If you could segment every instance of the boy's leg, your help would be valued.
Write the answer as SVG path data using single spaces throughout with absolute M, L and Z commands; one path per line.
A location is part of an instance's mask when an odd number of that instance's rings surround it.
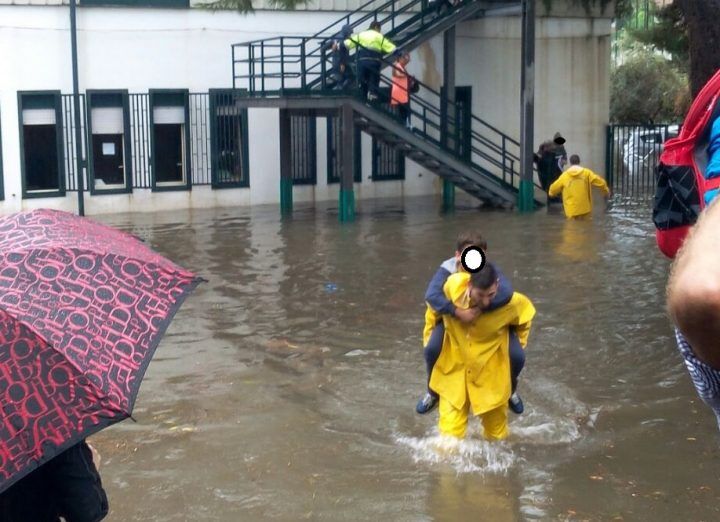
M 437 404 L 438 399 L 438 395 L 429 388 L 429 382 L 435 364 L 440 355 L 442 348 L 442 344 L 444 336 L 444 324 L 440 321 L 433 330 L 424 351 L 424 356 L 426 363 L 428 385 L 427 390 L 420 399 L 416 406 L 416 412 L 420 414 L 424 414 L 434 409 Z
M 444 336 L 444 325 L 441 321 L 435 327 L 432 332 L 424 351 L 424 355 L 426 363 L 427 375 L 427 379 L 428 385 L 434 367 L 441 353 Z
M 439 404 L 439 416 L 438 427 L 441 434 L 460 438 L 464 438 L 466 431 L 468 419 L 469 403 L 467 400 L 463 409 L 457 409 L 448 401 L 440 397 Z
M 507 411 L 507 407 L 501 406 L 480 415 L 483 427 L 483 434 L 486 439 L 490 441 L 502 440 L 508 437 Z M 442 407 L 442 398 L 441 400 L 441 409 Z
M 524 367 L 525 361 L 525 351 L 520 344 L 518 337 L 514 329 L 511 329 L 509 335 L 509 353 L 511 369 L 511 375 L 512 391 L 515 392 L 517 385 L 518 377 Z
M 509 354 L 511 370 L 511 378 L 512 394 L 509 401 L 509 407 L 514 413 L 519 414 L 524 413 L 524 405 L 522 400 L 516 390 L 518 381 L 518 377 L 524 366 L 525 362 L 525 352 L 521 345 L 514 329 L 510 329 L 509 336 Z

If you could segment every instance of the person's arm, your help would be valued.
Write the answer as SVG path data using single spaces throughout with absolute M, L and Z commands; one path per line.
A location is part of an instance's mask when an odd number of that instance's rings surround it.
M 441 314 L 448 315 L 454 315 L 455 310 L 455 306 L 446 296 L 444 290 L 444 285 L 451 273 L 441 266 L 436 272 L 432 278 L 427 288 L 425 295 L 425 300 L 432 309 Z
M 720 205 L 716 201 L 703 212 L 687 238 L 674 263 L 668 283 L 667 292 L 667 306 L 670 316 L 689 343 L 698 359 L 720 371 L 720 279 Z
M 591 184 L 596 187 L 601 189 L 601 190 L 606 197 L 610 195 L 610 191 L 608 185 L 604 179 L 588 169 L 589 175 L 589 180 Z
M 514 291 L 511 283 L 497 266 L 493 264 L 497 273 L 498 279 L 498 286 L 497 293 L 488 306 L 487 311 L 490 311 L 501 307 L 509 303 L 512 297 Z
M 510 305 L 515 307 L 516 311 L 516 318 L 510 323 L 514 326 L 520 345 L 526 349 L 531 328 L 532 322 L 536 312 L 535 307 L 527 296 L 516 292 L 513 294 Z
M 381 43 L 381 50 L 383 54 L 390 54 L 394 52 L 395 52 L 396 48 L 395 44 L 388 39 L 384 37 L 383 36 Z
M 406 77 L 406 73 L 398 66 L 397 62 L 393 65 L 392 76 L 399 78 L 403 78 Z
M 550 186 L 548 190 L 548 194 L 551 198 L 561 194 L 563 189 L 565 176 L 561 175 L 560 177 L 553 182 Z
M 357 46 L 357 42 L 353 39 L 354 35 L 345 40 L 344 43 L 345 47 L 349 50 L 354 48 Z

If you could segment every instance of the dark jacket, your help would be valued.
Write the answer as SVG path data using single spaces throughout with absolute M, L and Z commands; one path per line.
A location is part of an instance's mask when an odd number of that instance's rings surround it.
M 61 515 L 67 522 L 98 522 L 108 514 L 108 501 L 98 473 L 92 459 L 92 452 L 83 440 L 41 466 L 20 480 L 0 495 L 0 522 L 58 522 Z

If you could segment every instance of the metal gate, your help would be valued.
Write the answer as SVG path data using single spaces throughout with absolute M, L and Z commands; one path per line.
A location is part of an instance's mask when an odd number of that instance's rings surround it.
M 608 183 L 614 193 L 632 199 L 644 199 L 652 197 L 655 191 L 655 173 L 663 143 L 668 139 L 678 135 L 679 125 L 673 124 L 638 125 L 614 124 L 607 127 L 607 144 L 606 171 L 608 178 Z

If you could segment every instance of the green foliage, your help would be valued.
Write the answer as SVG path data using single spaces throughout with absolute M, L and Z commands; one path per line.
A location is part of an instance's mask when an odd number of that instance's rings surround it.
M 687 107 L 689 97 L 687 77 L 681 73 L 666 59 L 652 52 L 640 51 L 611 73 L 611 98 L 610 117 L 612 122 L 644 124 L 650 122 L 668 122 L 681 121 Z
M 572 0 L 574 5 L 582 5 L 588 13 L 594 7 L 599 5 L 604 13 L 607 6 L 613 3 L 613 0 Z M 631 0 L 615 0 L 615 17 L 619 18 L 627 15 L 632 11 Z M 546 13 L 549 13 L 553 4 L 553 0 L 542 0 Z
M 214 0 L 202 4 L 203 8 L 209 9 L 214 11 L 219 10 L 234 10 L 245 14 L 254 12 L 254 8 L 251 0 Z M 269 3 L 273 8 L 291 10 L 304 3 L 305 3 L 305 0 L 270 0 Z
M 687 24 L 680 9 L 673 3 L 650 14 L 654 17 L 654 23 L 649 25 L 647 29 L 642 28 L 629 30 L 630 37 L 640 43 L 668 54 L 677 68 L 684 70 L 689 70 L 689 44 L 687 28 Z

